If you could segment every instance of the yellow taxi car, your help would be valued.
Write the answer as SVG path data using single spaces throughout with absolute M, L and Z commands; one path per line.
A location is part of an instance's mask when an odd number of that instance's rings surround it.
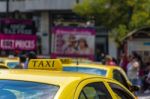
M 0 63 L 0 69 L 9 69 L 9 67 L 2 63 Z
M 34 60 L 30 60 L 29 64 L 28 69 L 16 70 L 10 70 L 12 69 L 4 70 L 0 70 L 0 99 L 135 99 L 136 97 L 126 88 L 122 85 L 114 80 L 103 77 L 96 75 L 87 74 L 81 73 L 66 72 L 62 71 L 61 72 L 62 68 L 60 60 L 56 59 L 50 59 L 52 60 L 46 59 L 32 59 Z
M 19 58 L 15 57 L 17 58 L 10 58 L 4 57 L 6 58 L 0 58 L 0 65 L 2 65 L 8 68 L 12 69 L 16 67 L 19 63 Z
M 115 79 L 116 80 L 122 84 L 131 91 L 138 91 L 139 89 L 139 87 L 134 85 L 132 85 L 132 84 L 129 80 L 126 74 L 122 68 L 118 66 L 107 66 L 95 63 L 85 64 L 87 63 L 70 63 L 66 64 L 63 64 L 63 71 L 67 71 L 80 72 L 84 73 L 95 74 L 109 78 Z

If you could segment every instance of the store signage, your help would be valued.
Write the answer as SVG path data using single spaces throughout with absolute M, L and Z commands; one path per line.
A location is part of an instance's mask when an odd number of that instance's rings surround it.
M 0 22 L 0 49 L 3 50 L 36 50 L 36 31 L 34 23 L 32 20 L 18 19 L 13 19 L 7 18 L 5 19 L 1 19 Z
M 35 50 L 36 48 L 36 36 L 32 36 L 31 34 L 31 36 L 27 35 L 29 36 L 19 35 L 0 35 L 0 49 L 5 50 Z
M 4 19 L 0 20 L 0 33 L 5 34 L 24 34 L 29 35 L 37 33 L 36 32 L 36 30 L 34 24 L 32 20 L 17 19 Z

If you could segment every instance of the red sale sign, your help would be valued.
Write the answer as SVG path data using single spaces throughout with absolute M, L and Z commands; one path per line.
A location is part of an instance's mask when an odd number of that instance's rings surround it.
M 5 50 L 15 50 L 13 49 L 22 50 L 35 50 L 36 48 L 36 36 L 32 35 L 4 35 L 0 34 L 0 49 Z
M 4 19 L 0 19 L 0 49 L 3 50 L 36 50 L 36 31 L 34 23 L 32 20 L 19 19 L 15 19 L 8 18 Z

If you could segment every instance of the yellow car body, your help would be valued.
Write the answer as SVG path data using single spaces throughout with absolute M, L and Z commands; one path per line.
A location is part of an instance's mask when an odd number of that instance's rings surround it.
M 9 67 L 2 63 L 0 63 L 0 69 L 9 69 Z
M 27 70 L 14 70 L 8 69 L 10 70 L 0 70 L 0 88 L 1 86 L 0 93 L 0 98 L 3 97 L 8 97 L 5 99 L 13 99 L 12 96 L 17 98 L 15 99 L 19 99 L 23 98 L 28 99 L 32 96 L 32 99 L 85 99 L 86 96 L 88 99 L 95 99 L 95 97 L 97 97 L 96 99 L 100 99 L 103 97 L 108 97 L 105 99 L 122 99 L 123 95 L 128 99 L 135 99 L 136 97 L 122 85 L 114 80 L 108 79 L 104 77 L 102 77 L 94 75 L 79 73 L 67 72 L 59 71 L 39 70 L 25 69 Z M 99 85 L 98 84 L 104 88 L 106 90 L 101 90 L 101 87 L 99 89 L 95 89 L 95 85 Z M 119 87 L 118 89 L 113 89 L 115 88 L 110 85 L 115 85 Z M 40 86 L 47 86 L 41 88 Z M 85 95 L 87 96 L 83 95 L 83 90 Z M 118 94 L 117 91 L 121 91 Z M 7 94 L 4 93 L 6 90 Z M 52 87 L 56 87 L 55 89 Z M 34 84 L 29 84 L 32 83 Z
M 4 57 L 6 58 L 0 58 L 0 64 L 3 65 L 8 68 L 12 69 L 16 67 L 19 63 L 19 58 L 10 58 Z
M 109 78 L 114 79 L 118 81 L 129 89 L 133 89 L 131 88 L 132 86 L 132 84 L 129 80 L 126 74 L 122 68 L 118 66 L 108 66 L 95 63 L 86 64 L 82 63 L 76 64 L 77 63 L 72 63 L 70 64 L 63 64 L 63 70 L 65 71 L 69 71 L 80 72 L 85 73 L 94 74 L 102 76 Z
M 0 99 L 2 98 L 9 99 L 135 99 L 136 97 L 126 88 L 121 84 L 114 80 L 104 77 L 101 76 L 82 73 L 72 72 L 66 72 L 62 71 L 62 65 L 59 59 L 33 59 L 29 61 L 28 69 L 19 69 L 15 70 L 15 69 L 0 70 Z

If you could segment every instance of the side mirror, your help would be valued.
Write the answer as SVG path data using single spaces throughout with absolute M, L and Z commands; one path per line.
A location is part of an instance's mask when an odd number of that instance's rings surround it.
M 130 88 L 131 93 L 132 92 L 139 91 L 140 89 L 140 87 L 135 85 L 132 85 Z

